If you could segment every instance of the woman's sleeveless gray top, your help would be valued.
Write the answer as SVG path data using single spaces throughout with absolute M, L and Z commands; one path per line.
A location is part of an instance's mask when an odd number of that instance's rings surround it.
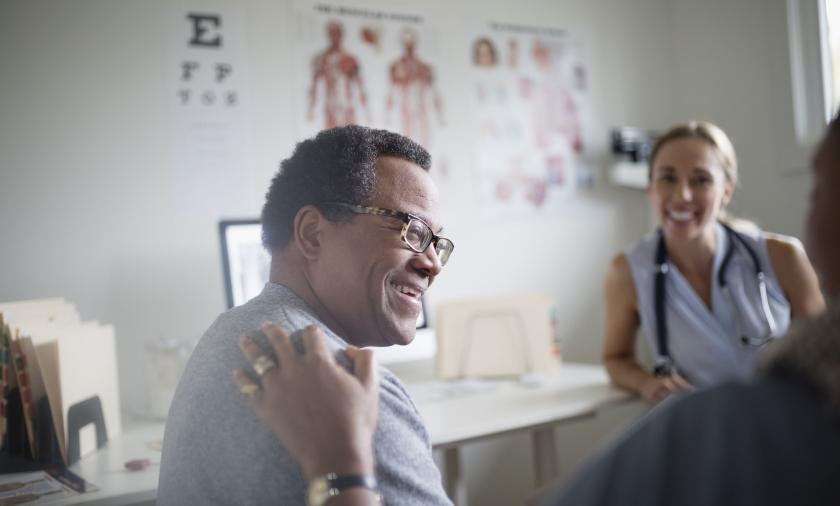
M 721 288 L 718 282 L 718 274 L 729 240 L 724 228 L 717 224 L 717 238 L 714 256 L 710 310 L 675 266 L 669 262 L 669 270 L 665 282 L 665 310 L 669 351 L 679 373 L 696 387 L 707 387 L 732 379 L 749 376 L 761 347 L 741 344 L 741 335 L 758 339 L 769 334 L 768 324 L 761 306 L 758 280 L 753 262 L 744 245 L 735 240 L 734 251 L 725 273 L 728 288 Z M 659 356 L 656 329 L 654 282 L 656 269 L 655 257 L 659 239 L 658 231 L 646 236 L 639 244 L 625 251 L 635 285 L 642 329 L 654 354 Z M 759 231 L 752 234 L 739 232 L 758 257 L 765 275 L 770 308 L 776 324 L 775 338 L 784 335 L 790 323 L 790 306 L 781 289 L 768 256 L 765 238 Z

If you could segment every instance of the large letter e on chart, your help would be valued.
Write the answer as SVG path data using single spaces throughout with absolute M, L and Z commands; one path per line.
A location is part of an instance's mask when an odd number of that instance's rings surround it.
M 221 24 L 221 16 L 209 14 L 195 14 L 191 13 L 186 16 L 192 22 L 193 34 L 189 42 L 190 46 L 209 47 L 220 47 L 222 43 L 222 38 L 218 30 Z

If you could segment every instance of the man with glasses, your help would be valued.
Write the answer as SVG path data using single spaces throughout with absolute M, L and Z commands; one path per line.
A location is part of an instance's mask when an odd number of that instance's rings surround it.
M 272 257 L 269 283 L 258 297 L 221 315 L 203 336 L 190 360 L 174 398 L 167 422 L 158 493 L 159 504 L 305 504 L 310 470 L 302 469 L 249 409 L 247 395 L 259 395 L 256 385 L 238 391 L 230 376 L 234 369 L 256 370 L 256 380 L 275 367 L 280 367 L 259 326 L 269 320 L 295 332 L 314 325 L 324 333 L 330 351 L 345 367 L 351 365 L 344 352 L 347 347 L 375 346 L 406 345 L 414 339 L 422 297 L 450 257 L 455 245 L 441 234 L 438 194 L 428 173 L 431 161 L 427 151 L 407 138 L 386 131 L 350 126 L 328 130 L 299 144 L 272 181 L 262 213 L 263 242 Z M 311 481 L 312 488 L 323 487 L 327 495 L 308 495 L 311 505 L 327 499 L 330 490 L 351 487 L 377 488 L 387 504 L 422 505 L 448 504 L 421 419 L 400 382 L 389 372 L 382 368 L 374 461 L 366 463 L 365 469 L 330 469 L 335 474 Z M 254 347 L 253 369 L 239 350 L 240 334 Z M 335 446 L 345 445 L 344 434 L 336 434 Z M 304 341 L 293 338 L 300 352 Z M 317 413 L 308 423 L 320 424 Z

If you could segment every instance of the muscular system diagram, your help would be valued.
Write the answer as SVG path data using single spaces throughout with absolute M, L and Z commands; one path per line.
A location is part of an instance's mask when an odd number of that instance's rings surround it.
M 323 103 L 323 128 L 329 128 L 356 123 L 359 119 L 357 111 L 361 110 L 368 117 L 366 93 L 361 75 L 358 59 L 342 48 L 343 26 L 339 21 L 329 21 L 325 27 L 329 45 L 326 49 L 316 54 L 312 61 L 312 77 L 308 97 L 308 121 L 315 120 L 315 111 L 319 101 L 318 90 L 322 83 L 323 95 L 320 99 Z
M 406 28 L 401 33 L 403 54 L 389 66 L 389 76 L 390 86 L 386 106 L 389 118 L 395 109 L 397 112 L 400 132 L 428 148 L 431 141 L 430 109 L 435 108 L 440 124 L 443 124 L 442 107 L 441 100 L 434 86 L 434 75 L 432 67 L 420 59 L 416 53 L 418 38 L 413 30 Z

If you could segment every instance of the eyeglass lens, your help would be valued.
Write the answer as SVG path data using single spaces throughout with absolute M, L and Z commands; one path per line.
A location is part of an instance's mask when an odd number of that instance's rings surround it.
M 406 240 L 413 249 L 419 252 L 423 252 L 430 243 L 432 238 L 432 233 L 430 229 L 421 222 L 419 220 L 411 219 L 407 225 L 405 236 Z
M 436 244 L 436 253 L 440 261 L 442 266 L 446 264 L 454 248 L 453 243 L 447 239 L 441 237 Z
M 420 221 L 412 218 L 407 225 L 405 235 L 407 243 L 417 252 L 423 252 L 431 243 L 433 239 L 433 234 L 429 227 Z M 436 253 L 442 265 L 446 264 L 453 248 L 453 244 L 448 240 L 444 238 L 440 238 L 435 247 Z

